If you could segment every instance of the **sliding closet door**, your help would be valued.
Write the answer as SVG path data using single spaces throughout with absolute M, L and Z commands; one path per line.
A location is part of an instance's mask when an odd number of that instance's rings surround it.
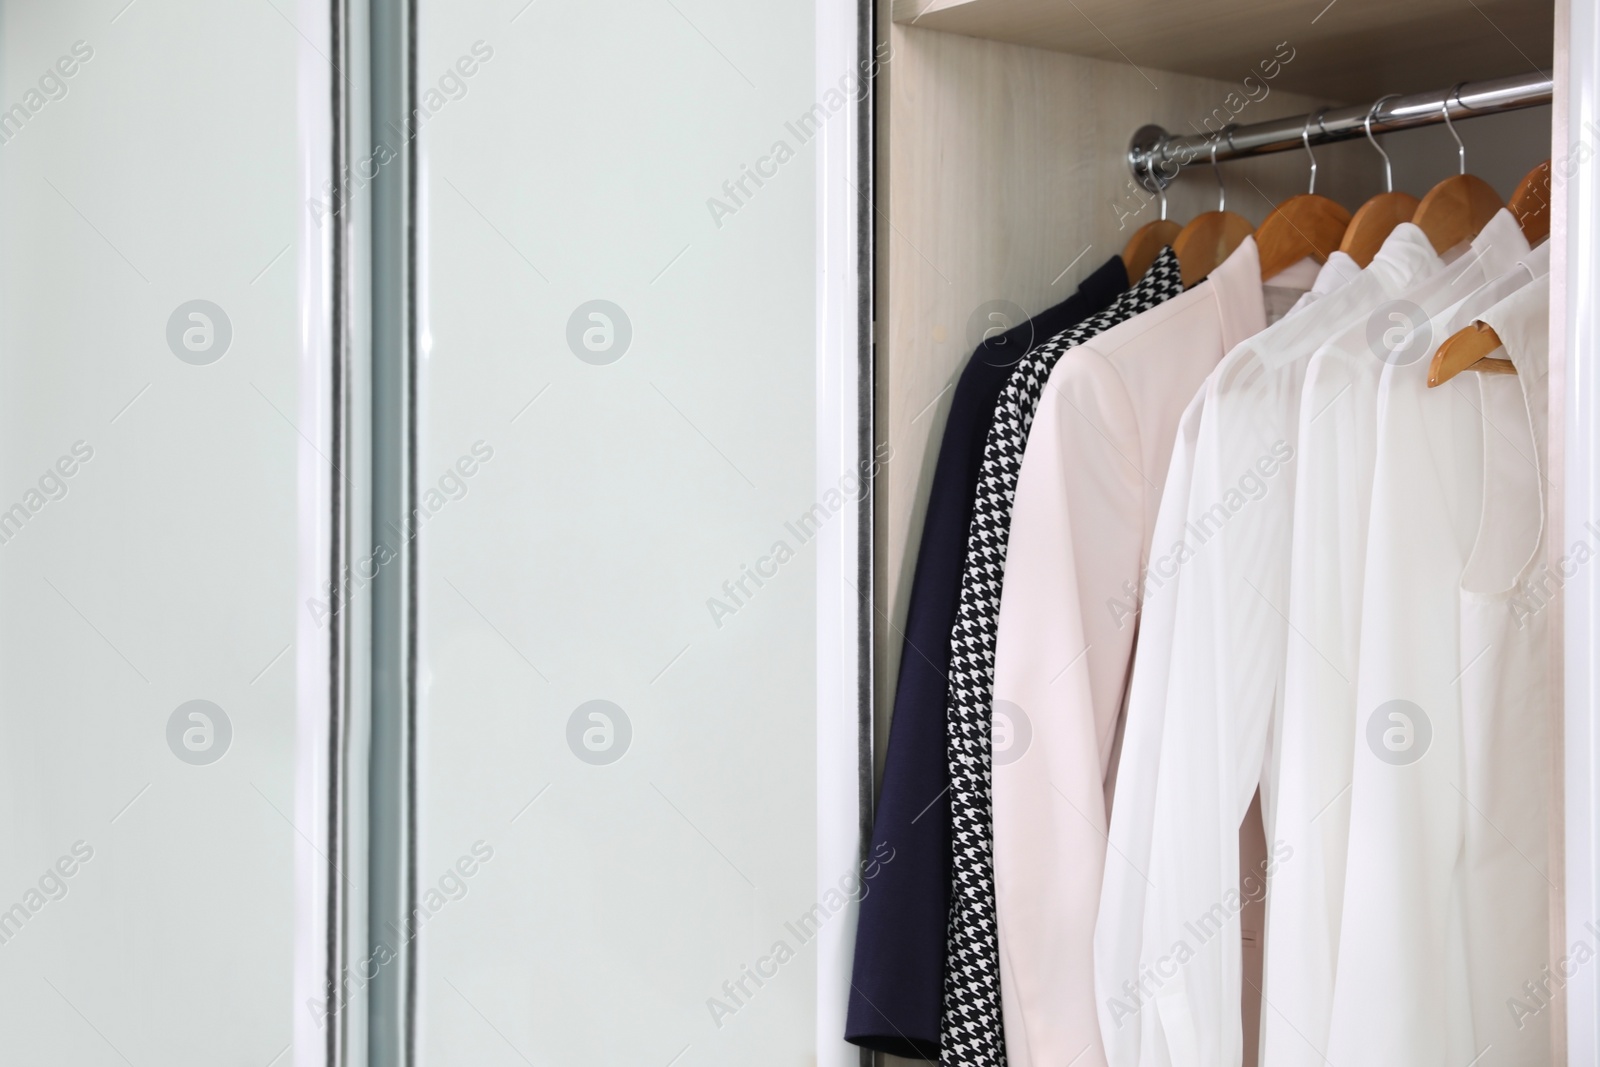
M 0 1 L 0 976 L 0 1060 L 16 1064 L 314 1065 L 325 1052 L 324 950 L 328 806 L 316 784 L 326 781 L 328 618 L 310 619 L 308 598 L 325 572 L 330 470 L 325 251 L 309 198 L 326 177 L 331 71 L 327 4 L 193 0 Z
M 405 935 L 417 938 L 414 1048 L 423 1065 L 544 1063 L 790 1065 L 854 1061 L 840 1037 L 857 881 L 859 663 L 862 503 L 858 273 L 861 97 L 853 2 L 421 0 L 416 63 L 419 239 L 416 494 L 411 531 L 419 552 L 414 884 Z

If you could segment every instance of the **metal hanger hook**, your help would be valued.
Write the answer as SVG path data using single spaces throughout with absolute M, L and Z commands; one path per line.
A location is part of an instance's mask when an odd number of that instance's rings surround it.
M 1161 177 L 1157 161 L 1163 157 L 1165 145 L 1164 136 L 1150 151 L 1144 169 L 1144 180 L 1140 183 L 1157 194 L 1160 208 L 1160 220 L 1165 221 L 1168 216 L 1168 206 L 1166 189 L 1169 182 Z
M 1364 129 L 1366 137 L 1383 159 L 1385 171 L 1385 191 L 1391 194 L 1394 190 L 1391 158 L 1374 137 L 1371 128 L 1374 117 L 1386 101 L 1396 98 L 1402 94 L 1389 94 L 1377 100 L 1367 114 L 1364 123 Z
M 1459 92 L 1465 82 L 1456 84 L 1445 96 L 1441 102 L 1441 108 L 1445 124 L 1458 147 L 1459 173 L 1464 176 L 1467 172 L 1465 162 L 1465 147 L 1453 126 L 1449 111 L 1450 102 L 1452 98 L 1460 105 Z
M 1165 219 L 1166 210 L 1165 195 L 1165 186 L 1155 174 L 1153 168 L 1147 166 L 1140 177 L 1140 185 L 1151 192 L 1156 196 L 1161 207 L 1161 218 Z
M 1308 189 L 1308 195 L 1314 194 L 1318 166 L 1316 158 L 1310 146 L 1309 133 L 1313 117 L 1320 125 L 1322 115 L 1326 112 L 1326 108 L 1315 116 L 1308 114 L 1302 133 L 1302 142 L 1310 161 L 1310 177 Z
M 1230 149 L 1232 148 L 1232 130 L 1236 128 L 1236 124 L 1230 124 L 1223 130 L 1218 132 L 1212 139 L 1210 158 L 1211 165 L 1218 185 L 1219 197 L 1217 212 L 1224 212 L 1226 208 L 1226 191 L 1222 173 L 1216 158 L 1217 151 L 1223 134 L 1227 135 L 1229 139 Z

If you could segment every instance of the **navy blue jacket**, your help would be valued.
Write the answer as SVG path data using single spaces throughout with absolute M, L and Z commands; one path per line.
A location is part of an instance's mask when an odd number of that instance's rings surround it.
M 1129 286 L 1122 259 L 1114 257 L 1083 281 L 1075 295 L 978 347 L 961 374 L 953 397 L 934 473 L 912 585 L 890 735 L 874 827 L 872 855 L 877 869 L 866 884 L 861 902 L 845 1037 L 859 1046 L 905 1057 L 934 1060 L 938 1057 L 951 875 L 947 756 L 946 702 L 951 632 L 956 616 L 968 532 L 983 454 L 997 399 L 1013 366 L 1031 348 L 1104 309 Z

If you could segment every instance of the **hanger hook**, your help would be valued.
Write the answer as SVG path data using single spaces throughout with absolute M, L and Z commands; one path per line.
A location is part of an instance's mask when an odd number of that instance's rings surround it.
M 1146 167 L 1140 179 L 1140 185 L 1156 194 L 1160 207 L 1160 219 L 1165 220 L 1167 216 L 1166 184 L 1156 172 L 1155 167 L 1151 165 Z
M 1399 96 L 1401 94 L 1389 94 L 1378 99 L 1366 115 L 1364 126 L 1366 136 L 1369 141 L 1382 157 L 1385 169 L 1385 180 L 1386 192 L 1390 193 L 1394 192 L 1391 160 L 1387 153 L 1374 137 L 1371 128 L 1373 119 L 1384 103 Z
M 1226 190 L 1221 170 L 1218 164 L 1216 156 L 1222 135 L 1226 133 L 1229 139 L 1230 149 L 1232 148 L 1232 131 L 1237 124 L 1229 124 L 1223 131 L 1219 131 L 1212 139 L 1210 155 L 1210 161 L 1218 186 L 1219 193 L 1218 212 L 1224 212 L 1226 208 Z
M 1314 194 L 1318 166 L 1316 158 L 1310 146 L 1309 133 L 1314 116 L 1320 126 L 1322 114 L 1326 112 L 1326 108 L 1315 116 L 1308 114 L 1302 133 L 1302 142 L 1310 161 L 1310 177 L 1307 195 Z
M 1150 148 L 1141 183 L 1156 194 L 1159 202 L 1160 212 L 1159 217 L 1162 222 L 1168 218 L 1168 206 L 1166 189 L 1169 182 L 1162 177 L 1158 161 L 1163 158 L 1167 139 L 1164 135 Z
M 1459 105 L 1459 91 L 1465 83 L 1461 82 L 1456 84 L 1445 96 L 1441 102 L 1441 109 L 1446 126 L 1458 147 L 1459 174 L 1463 175 L 1467 173 L 1465 163 L 1465 147 L 1453 126 L 1449 111 L 1450 102 L 1453 97 Z

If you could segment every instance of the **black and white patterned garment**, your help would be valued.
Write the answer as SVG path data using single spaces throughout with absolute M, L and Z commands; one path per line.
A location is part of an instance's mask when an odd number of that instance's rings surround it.
M 998 942 L 992 854 L 991 771 L 991 712 L 997 621 L 1013 498 L 1027 437 L 1044 386 L 1063 352 L 1183 291 L 1178 261 L 1169 247 L 1163 250 L 1142 279 L 1106 310 L 1053 337 L 1023 357 L 1010 376 L 1000 396 L 985 447 L 968 539 L 956 622 L 952 633 L 948 715 L 952 885 L 943 1006 L 940 1063 L 945 1067 L 1002 1067 L 1006 1063 L 1000 996 Z

